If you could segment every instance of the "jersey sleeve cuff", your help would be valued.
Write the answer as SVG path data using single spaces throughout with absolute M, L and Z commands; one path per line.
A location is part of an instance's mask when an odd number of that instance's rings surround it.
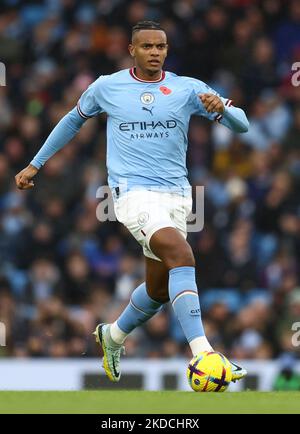
M 42 167 L 42 163 L 41 165 L 36 159 L 33 159 L 30 163 L 30 165 L 34 166 L 36 169 L 40 169 Z

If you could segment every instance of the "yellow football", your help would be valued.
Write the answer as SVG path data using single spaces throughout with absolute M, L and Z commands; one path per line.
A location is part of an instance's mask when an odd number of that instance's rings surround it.
M 228 387 L 231 381 L 232 377 L 231 364 L 227 358 L 221 353 L 211 351 L 211 352 L 206 351 L 200 353 L 191 360 L 187 369 L 187 375 L 188 381 L 192 389 L 197 392 L 224 392 Z

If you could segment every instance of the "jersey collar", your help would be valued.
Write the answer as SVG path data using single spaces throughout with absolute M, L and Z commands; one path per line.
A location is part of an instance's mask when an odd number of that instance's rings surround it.
M 135 72 L 135 68 L 133 66 L 129 71 L 131 76 L 137 81 L 145 83 L 156 83 L 160 82 L 164 80 L 166 74 L 165 71 L 162 71 L 161 73 L 161 77 L 157 80 L 150 81 L 141 79 L 136 76 Z

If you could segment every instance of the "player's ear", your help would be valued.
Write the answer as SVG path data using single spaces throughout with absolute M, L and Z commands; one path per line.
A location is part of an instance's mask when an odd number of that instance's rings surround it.
M 131 56 L 134 57 L 135 53 L 134 54 L 135 50 L 135 49 L 133 45 L 131 44 L 129 44 L 128 49 Z

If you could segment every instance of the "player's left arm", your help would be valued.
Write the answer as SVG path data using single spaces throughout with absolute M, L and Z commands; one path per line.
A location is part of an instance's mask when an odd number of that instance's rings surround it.
M 224 125 L 234 131 L 238 133 L 243 133 L 248 131 L 249 127 L 249 122 L 244 111 L 240 108 L 236 107 L 232 105 L 232 100 L 221 97 L 214 93 L 199 93 L 198 97 L 202 104 L 204 109 L 203 115 L 211 120 L 216 121 Z
M 190 97 L 189 101 L 191 113 L 205 117 L 212 121 L 216 121 L 224 125 L 235 132 L 240 133 L 248 132 L 249 122 L 245 113 L 241 108 L 235 107 L 230 99 L 224 98 L 215 90 L 202 81 L 197 79 L 187 77 L 183 79 L 190 89 Z

